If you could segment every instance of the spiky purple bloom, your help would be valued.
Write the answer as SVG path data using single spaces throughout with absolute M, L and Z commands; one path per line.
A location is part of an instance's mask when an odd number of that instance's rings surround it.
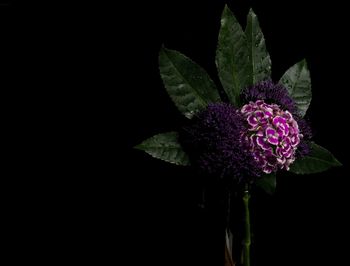
M 185 127 L 181 135 L 182 143 L 184 147 L 188 152 L 194 164 L 206 172 L 223 177 L 231 176 L 239 179 L 260 176 L 262 173 L 259 162 L 255 160 L 253 155 L 249 150 L 248 143 L 242 141 L 242 133 L 247 131 L 247 124 L 244 115 L 239 112 L 239 110 L 231 105 L 223 103 L 217 103 L 215 104 L 210 104 L 205 111 L 199 113 L 197 117 L 192 120 L 190 126 Z
M 253 155 L 255 160 L 264 173 L 269 173 L 277 171 L 279 169 L 284 169 L 289 170 L 290 163 L 294 163 L 296 151 L 302 137 L 303 137 L 300 133 L 298 124 L 289 111 L 283 111 L 278 104 L 268 104 L 261 100 L 244 105 L 240 110 L 247 122 L 247 130 L 242 133 L 245 142 L 249 144 L 249 150 Z
M 229 104 L 222 103 L 210 104 L 207 109 L 199 113 L 180 134 L 182 144 L 187 151 L 193 163 L 206 172 L 223 177 L 229 176 L 239 179 L 248 179 L 260 176 L 264 173 L 270 173 L 282 169 L 288 170 L 297 156 L 305 156 L 311 151 L 306 141 L 311 137 L 311 131 L 307 122 L 298 115 L 295 103 L 283 86 L 274 84 L 270 81 L 263 81 L 243 91 L 243 98 L 250 101 L 240 109 L 236 108 Z
M 296 115 L 294 115 L 294 117 L 297 122 L 299 126 L 299 130 L 303 137 L 301 140 L 296 152 L 296 157 L 303 157 L 308 155 L 311 151 L 309 144 L 312 137 L 313 136 L 312 133 L 311 127 L 309 121 L 307 121 L 304 119 Z
M 276 104 L 280 106 L 282 110 L 287 110 L 293 114 L 297 114 L 297 108 L 295 103 L 293 99 L 289 95 L 288 91 L 283 85 L 274 83 L 270 80 L 266 80 L 258 83 L 252 86 L 245 88 L 242 92 L 242 97 L 245 102 L 249 102 L 253 101 L 254 102 L 258 100 L 263 100 L 267 103 Z

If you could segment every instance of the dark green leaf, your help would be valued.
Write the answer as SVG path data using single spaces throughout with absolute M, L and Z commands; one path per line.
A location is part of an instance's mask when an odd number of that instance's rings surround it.
M 296 160 L 290 167 L 290 171 L 297 174 L 309 174 L 321 172 L 325 171 L 332 167 L 341 166 L 341 164 L 329 151 L 322 147 L 314 143 L 311 143 L 311 153 L 307 156 Z
M 261 188 L 267 193 L 271 195 L 274 194 L 276 187 L 276 173 L 270 173 L 272 174 L 267 174 L 263 176 L 257 180 L 256 185 Z
M 244 33 L 236 18 L 226 5 L 221 18 L 221 26 L 219 34 L 218 43 L 216 54 L 216 63 L 220 80 L 225 91 L 229 99 L 234 105 L 239 106 L 240 104 L 240 97 L 239 97 L 241 90 L 249 84 L 249 65 L 247 45 L 247 41 Z
M 299 113 L 304 116 L 310 104 L 312 96 L 311 87 L 311 83 L 310 74 L 307 65 L 306 60 L 304 59 L 293 66 L 287 70 L 280 80 L 279 83 L 286 87 L 290 95 L 295 101 L 298 108 Z
M 165 88 L 177 107 L 186 117 L 190 118 L 197 112 L 206 108 L 208 103 L 220 101 L 220 97 L 214 83 L 204 69 L 203 69 L 187 57 L 176 51 L 162 48 L 159 57 L 159 64 L 160 72 Z
M 178 141 L 178 132 L 167 132 L 169 133 L 164 133 L 156 135 L 144 141 L 140 144 L 134 147 L 144 151 L 149 154 L 155 158 L 179 165 L 189 165 L 189 159 L 187 155 L 183 150 L 181 146 Z
M 259 25 L 258 18 L 251 8 L 247 17 L 247 25 L 245 31 L 246 36 L 247 40 L 247 44 L 249 57 L 250 79 L 249 84 L 251 85 L 263 80 L 270 79 L 271 73 L 271 62 L 270 57 L 267 51 L 264 36 Z

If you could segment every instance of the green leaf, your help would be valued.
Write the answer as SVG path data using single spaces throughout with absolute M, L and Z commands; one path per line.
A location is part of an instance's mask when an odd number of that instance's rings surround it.
M 259 25 L 258 19 L 256 15 L 251 8 L 247 17 L 247 25 L 245 30 L 245 34 L 247 39 L 247 43 L 249 58 L 249 65 L 250 69 L 249 78 L 250 76 L 249 84 L 252 85 L 258 82 L 263 80 L 270 79 L 271 73 L 271 62 L 270 57 L 267 51 L 264 36 Z
M 164 133 L 156 135 L 144 141 L 140 144 L 134 147 L 144 151 L 149 154 L 155 158 L 179 165 L 189 165 L 189 159 L 187 155 L 183 150 L 181 146 L 178 141 L 178 132 L 167 132 L 169 133 Z
M 206 108 L 207 105 L 212 102 L 217 102 L 221 100 L 217 89 L 214 83 L 210 78 L 206 71 L 190 59 L 177 51 L 162 48 L 159 55 L 159 63 L 160 73 L 166 90 L 177 107 L 186 117 L 190 118 L 197 112 Z
M 332 167 L 341 166 L 342 164 L 326 149 L 312 142 L 311 144 L 311 151 L 310 155 L 304 157 L 296 160 L 290 167 L 290 171 L 297 174 L 309 174 L 321 172 L 325 171 Z
M 276 187 L 276 173 L 270 173 L 272 174 L 267 174 L 263 176 L 257 180 L 256 185 L 261 188 L 267 193 L 271 195 L 274 194 Z
M 220 80 L 225 91 L 232 104 L 239 106 L 240 104 L 240 91 L 249 84 L 249 65 L 247 45 L 247 41 L 244 33 L 236 18 L 227 6 L 224 7 L 221 19 L 221 26 L 218 39 L 218 44 L 216 54 L 216 63 Z
M 306 60 L 304 59 L 293 66 L 287 70 L 278 82 L 286 87 L 290 95 L 295 101 L 298 108 L 299 113 L 304 116 L 310 104 L 312 96 L 311 87 L 311 83 L 310 74 L 307 65 Z

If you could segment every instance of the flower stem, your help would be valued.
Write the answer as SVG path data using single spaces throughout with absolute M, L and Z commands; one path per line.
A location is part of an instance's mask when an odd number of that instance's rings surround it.
M 242 265 L 245 266 L 250 266 L 250 250 L 251 240 L 250 221 L 249 202 L 250 197 L 248 184 L 246 185 L 243 196 L 245 221 L 245 232 L 243 244 L 242 259 Z

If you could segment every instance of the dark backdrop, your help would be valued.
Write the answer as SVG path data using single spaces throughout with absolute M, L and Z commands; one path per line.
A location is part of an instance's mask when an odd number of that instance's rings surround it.
M 97 265 L 222 265 L 222 235 L 223 219 L 221 211 L 214 199 L 203 208 L 201 190 L 202 178 L 193 171 L 158 161 L 132 147 L 156 133 L 178 129 L 185 120 L 168 97 L 160 79 L 158 68 L 158 53 L 162 44 L 169 48 L 179 50 L 204 67 L 218 85 L 214 57 L 224 0 L 202 1 L 187 0 L 147 1 L 135 0 L 105 4 L 96 2 L 73 5 L 63 1 L 40 5 L 41 9 L 22 7 L 20 12 L 12 10 L 6 23 L 16 26 L 7 40 L 17 56 L 3 50 L 9 56 L 14 67 L 12 82 L 16 81 L 13 97 L 15 104 L 20 96 L 28 106 L 18 116 L 27 123 L 13 121 L 21 126 L 17 137 L 31 147 L 19 154 L 28 162 L 28 166 L 20 166 L 27 173 L 14 180 L 13 190 L 18 192 L 20 186 L 30 197 L 9 197 L 9 201 L 19 202 L 18 206 L 27 207 L 28 213 L 21 213 L 17 228 L 33 233 L 23 244 L 25 248 L 33 246 L 33 240 L 39 240 L 44 247 L 28 253 L 35 261 L 88 262 Z M 267 196 L 257 190 L 252 199 L 254 245 L 252 266 L 309 265 L 343 265 L 347 260 L 349 230 L 348 205 L 348 121 L 349 105 L 346 93 L 348 89 L 348 14 L 341 1 L 329 3 L 306 4 L 305 0 L 281 1 L 267 1 L 229 0 L 228 4 L 243 25 L 250 6 L 254 9 L 259 18 L 272 61 L 273 80 L 278 80 L 287 68 L 306 57 L 311 73 L 313 88 L 313 99 L 308 113 L 315 133 L 314 140 L 331 151 L 345 165 L 322 174 L 302 176 L 288 174 L 279 176 L 276 196 Z M 43 207 L 38 209 L 39 217 L 32 210 L 38 206 Z M 37 236 L 40 229 L 43 239 Z M 28 202 L 34 196 L 35 203 Z M 40 153 L 36 158 L 33 151 Z

